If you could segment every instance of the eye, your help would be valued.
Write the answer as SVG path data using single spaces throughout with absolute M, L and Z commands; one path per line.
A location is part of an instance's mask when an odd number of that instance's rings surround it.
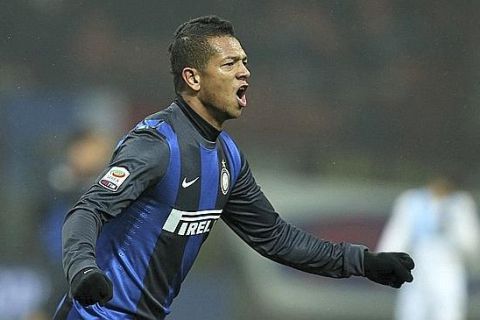
M 236 63 L 233 61 L 225 63 L 224 62 L 223 66 L 232 66 Z

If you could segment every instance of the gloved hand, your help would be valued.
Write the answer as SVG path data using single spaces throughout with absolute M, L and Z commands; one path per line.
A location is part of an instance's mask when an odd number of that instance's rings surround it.
M 365 249 L 364 256 L 364 267 L 365 277 L 375 282 L 396 288 L 400 288 L 404 282 L 412 282 L 413 278 L 411 271 L 414 267 L 414 260 L 406 253 L 388 252 L 372 253 Z
M 105 305 L 113 297 L 113 286 L 111 280 L 107 277 L 103 271 L 97 268 L 85 268 L 76 274 L 73 278 L 70 285 L 72 297 L 82 305 L 86 306 L 98 303 L 101 305 Z

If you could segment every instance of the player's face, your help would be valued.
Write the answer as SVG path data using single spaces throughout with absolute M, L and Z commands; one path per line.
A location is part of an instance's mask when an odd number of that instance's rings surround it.
M 247 61 L 247 57 L 237 38 L 225 36 L 226 37 L 214 37 L 209 39 L 209 43 L 216 52 L 210 59 L 206 67 L 200 73 L 200 89 L 197 96 L 210 114 L 220 126 L 226 120 L 239 117 L 243 108 L 247 106 L 247 102 L 245 93 L 248 86 L 248 80 L 250 73 L 246 66 Z

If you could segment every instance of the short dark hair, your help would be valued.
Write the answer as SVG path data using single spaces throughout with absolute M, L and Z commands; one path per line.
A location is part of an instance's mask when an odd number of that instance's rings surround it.
M 208 38 L 212 37 L 227 36 L 235 37 L 233 25 L 230 21 L 225 20 L 213 15 L 204 16 L 189 20 L 178 27 L 174 34 L 174 38 L 168 48 L 170 63 L 170 68 L 174 78 L 174 85 L 177 95 L 183 89 L 182 72 L 186 66 L 202 70 L 206 65 L 211 56 L 215 53 L 213 49 L 208 42 Z

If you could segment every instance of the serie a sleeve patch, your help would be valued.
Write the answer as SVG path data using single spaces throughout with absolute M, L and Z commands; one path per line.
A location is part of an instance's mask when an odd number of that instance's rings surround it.
M 130 174 L 130 173 L 126 168 L 120 167 L 112 167 L 99 181 L 99 185 L 109 190 L 114 191 L 118 190 L 121 185 L 123 184 Z

